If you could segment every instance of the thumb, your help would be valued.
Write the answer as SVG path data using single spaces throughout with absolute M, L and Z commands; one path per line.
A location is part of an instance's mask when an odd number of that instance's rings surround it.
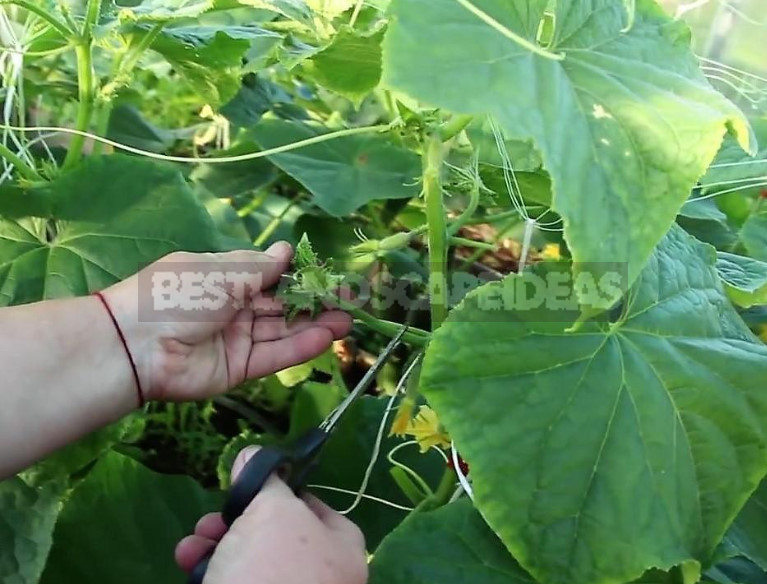
M 272 473 L 260 491 L 247 508 L 251 508 L 256 500 L 265 496 L 270 496 L 296 498 L 292 491 L 280 478 L 276 473 Z M 260 451 L 262 447 L 257 445 L 253 445 L 245 448 L 238 454 L 233 465 L 231 473 L 231 482 L 234 483 L 248 464 L 256 454 Z

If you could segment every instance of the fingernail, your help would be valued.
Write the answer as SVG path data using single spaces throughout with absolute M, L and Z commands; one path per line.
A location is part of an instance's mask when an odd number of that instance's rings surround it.
M 276 258 L 281 258 L 292 251 L 292 246 L 288 242 L 280 241 L 275 243 L 268 248 L 265 253 L 270 256 Z

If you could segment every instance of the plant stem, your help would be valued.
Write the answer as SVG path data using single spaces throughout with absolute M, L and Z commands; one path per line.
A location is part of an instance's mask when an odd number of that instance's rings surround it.
M 254 246 L 259 248 L 263 246 L 277 229 L 288 212 L 297 204 L 298 200 L 291 200 L 278 215 L 273 218 L 267 226 L 256 239 L 253 244 Z
M 37 172 L 37 170 L 30 166 L 23 160 L 4 145 L 0 143 L 0 157 L 4 158 L 14 166 L 23 177 L 31 181 L 44 181 L 43 177 Z
M 102 0 L 88 0 L 83 28 L 81 35 L 83 42 L 90 43 L 91 41 L 93 26 L 98 22 L 101 9 Z
M 479 182 L 473 186 L 470 195 L 470 199 L 466 209 L 464 211 L 457 219 L 450 224 L 448 231 L 449 235 L 454 236 L 459 232 L 461 228 L 471 221 L 479 206 L 480 200 L 480 189 Z
M 78 96 L 79 104 L 76 125 L 76 130 L 81 134 L 75 134 L 70 143 L 64 163 L 64 169 L 72 168 L 81 158 L 85 140 L 83 133 L 88 131 L 92 115 L 92 109 L 94 94 L 94 80 L 90 40 L 79 42 L 75 48 L 77 61 L 78 79 Z
M 96 135 L 105 136 L 108 134 L 109 125 L 113 104 L 111 100 L 107 101 L 102 101 L 96 119 Z M 92 155 L 99 155 L 103 152 L 104 146 L 102 142 L 95 141 L 93 147 Z
M 442 188 L 441 175 L 443 156 L 443 148 L 442 141 L 437 134 L 429 136 L 423 158 L 423 171 L 424 193 L 428 230 L 429 266 L 430 275 L 429 286 L 431 305 L 432 331 L 436 330 L 444 321 L 448 315 L 449 300 L 446 271 L 447 257 L 447 230 Z
M 102 0 L 88 0 L 85 19 L 83 26 L 82 33 L 75 46 L 78 78 L 78 111 L 76 123 L 76 129 L 80 132 L 88 132 L 93 112 L 93 106 L 95 95 L 95 80 L 92 53 L 92 30 L 99 18 Z M 67 169 L 78 163 L 82 156 L 85 139 L 83 135 L 75 135 L 70 143 L 63 167 Z
M 27 0 L 0 0 L 0 5 L 16 5 L 30 12 L 35 14 L 49 24 L 62 36 L 69 39 L 74 33 L 64 24 L 43 8 Z
M 486 242 L 480 241 L 476 241 L 469 239 L 458 237 L 451 237 L 450 240 L 451 245 L 460 246 L 478 249 L 488 251 L 495 251 L 496 247 L 495 245 Z
M 334 296 L 328 299 L 328 301 L 366 325 L 374 331 L 391 338 L 395 337 L 402 328 L 402 324 L 379 319 L 375 317 L 358 307 L 352 302 Z M 403 337 L 403 340 L 407 343 L 417 347 L 424 347 L 429 339 L 429 333 L 420 329 L 410 327 Z
M 349 22 L 349 27 L 352 28 L 354 27 L 364 4 L 364 0 L 358 0 L 356 4 L 353 12 Z
M 544 58 L 556 61 L 560 61 L 564 59 L 565 55 L 558 53 L 553 53 L 545 49 L 512 31 L 490 15 L 476 6 L 468 0 L 455 0 L 462 6 L 486 24 L 510 40 L 527 50 Z
M 466 128 L 470 124 L 474 117 L 470 115 L 456 115 L 443 125 L 440 132 L 443 141 L 446 142 L 456 136 Z
M 417 507 L 416 512 L 430 511 L 443 506 L 447 504 L 455 491 L 457 479 L 456 473 L 452 469 L 447 467 L 434 494 L 427 498 L 422 504 Z

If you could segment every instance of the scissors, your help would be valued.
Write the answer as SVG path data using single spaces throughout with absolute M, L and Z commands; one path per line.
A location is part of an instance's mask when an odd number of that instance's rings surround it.
M 296 494 L 304 487 L 307 477 L 315 467 L 321 450 L 350 408 L 365 392 L 390 355 L 398 345 L 409 328 L 406 324 L 391 341 L 356 386 L 336 409 L 317 427 L 307 432 L 290 447 L 268 446 L 261 449 L 250 459 L 231 486 L 222 510 L 223 521 L 229 528 L 259 493 L 273 472 L 277 473 Z M 196 565 L 188 580 L 188 584 L 202 584 L 209 562 L 215 551 L 214 548 Z

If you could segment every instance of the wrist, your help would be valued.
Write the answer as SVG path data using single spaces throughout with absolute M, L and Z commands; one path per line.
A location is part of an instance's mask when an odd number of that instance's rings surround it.
M 140 319 L 139 297 L 135 276 L 105 289 L 99 294 L 106 304 L 107 318 L 114 319 L 115 334 L 119 340 L 119 349 L 130 371 L 137 405 L 156 399 L 156 389 L 153 382 L 153 377 L 161 335 L 158 330 L 158 323 L 144 322 Z

